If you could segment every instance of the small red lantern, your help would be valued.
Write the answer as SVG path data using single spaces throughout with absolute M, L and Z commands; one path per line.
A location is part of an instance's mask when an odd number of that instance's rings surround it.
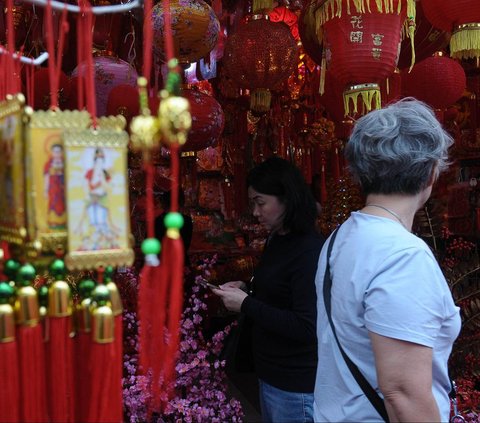
M 366 1 L 368 8 L 362 3 L 347 0 L 335 1 L 327 0 L 315 13 L 318 23 L 322 25 L 324 30 L 326 57 L 332 72 L 344 85 L 344 106 L 346 115 L 359 112 L 357 105 L 358 97 L 362 100 L 363 109 L 368 112 L 373 108 L 381 108 L 380 84 L 394 72 L 396 65 L 401 37 L 401 32 L 407 13 L 407 4 L 409 9 L 415 8 L 413 0 L 400 0 Z M 410 14 L 415 13 L 410 10 Z
M 139 114 L 139 98 L 138 89 L 128 84 L 121 84 L 112 89 L 109 94 L 107 104 L 107 115 L 123 115 L 127 122 L 127 128 L 130 122 L 133 117 Z
M 239 86 L 252 90 L 250 108 L 257 112 L 267 112 L 270 108 L 271 94 L 269 90 L 278 88 L 280 84 L 287 80 L 296 67 L 298 56 L 297 44 L 286 24 L 271 22 L 266 15 L 253 15 L 247 22 L 239 26 L 236 32 L 228 38 L 224 53 L 224 65 L 228 74 Z
M 192 118 L 192 126 L 189 132 L 188 138 L 183 150 L 188 151 L 196 151 L 211 147 L 216 145 L 223 131 L 224 123 L 224 114 L 221 106 L 214 98 L 198 90 L 190 89 L 184 89 L 181 94 L 190 102 L 190 111 Z
M 202 0 L 191 0 L 187 1 L 179 0 L 170 0 L 170 8 L 175 56 L 183 64 L 195 62 L 208 54 L 216 45 L 220 29 L 220 25 L 214 11 L 207 3 Z M 165 62 L 164 39 L 165 41 L 163 3 L 159 2 L 152 8 L 152 21 L 154 38 L 153 43 L 153 52 L 155 59 L 159 62 Z
M 450 40 L 450 56 L 459 59 L 480 58 L 480 2 L 477 0 L 422 0 L 425 15 L 434 26 L 441 29 L 447 30 L 452 32 L 452 36 Z
M 422 61 L 416 64 L 410 73 L 403 71 L 402 78 L 403 94 L 406 96 L 411 96 L 423 101 L 430 105 L 436 109 L 444 109 L 455 103 L 458 99 L 462 97 L 466 87 L 466 76 L 463 68 L 458 62 L 439 53 Z

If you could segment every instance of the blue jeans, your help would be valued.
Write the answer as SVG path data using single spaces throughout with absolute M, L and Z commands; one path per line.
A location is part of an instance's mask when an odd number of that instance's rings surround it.
M 259 390 L 262 419 L 264 423 L 275 423 L 279 422 L 292 423 L 302 423 L 313 422 L 313 405 L 314 397 L 313 393 L 301 393 L 285 391 L 272 386 L 259 379 Z

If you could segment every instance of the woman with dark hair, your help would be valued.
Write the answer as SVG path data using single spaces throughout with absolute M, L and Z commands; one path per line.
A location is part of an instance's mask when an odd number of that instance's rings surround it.
M 252 346 L 255 369 L 259 382 L 262 417 L 265 422 L 313 422 L 313 393 L 317 361 L 316 316 L 316 297 L 314 281 L 319 254 L 324 240 L 315 230 L 316 204 L 310 189 L 297 168 L 289 162 L 273 156 L 251 170 L 247 177 L 248 195 L 253 208 L 253 214 L 269 232 L 264 250 L 249 287 L 244 281 L 231 281 L 212 291 L 220 297 L 228 310 L 244 313 L 252 325 Z
M 438 175 L 447 167 L 448 149 L 452 141 L 428 106 L 413 99 L 405 99 L 380 110 L 372 111 L 357 121 L 344 151 L 351 172 L 367 196 L 365 206 L 350 216 L 329 239 L 321 253 L 316 280 L 318 309 L 317 331 L 319 348 L 317 378 L 315 389 L 315 421 L 348 421 L 365 422 L 398 421 L 432 422 L 449 421 L 450 404 L 448 395 L 451 388 L 447 364 L 453 343 L 460 330 L 460 316 L 448 286 L 435 258 L 426 243 L 411 233 L 414 215 L 428 199 Z

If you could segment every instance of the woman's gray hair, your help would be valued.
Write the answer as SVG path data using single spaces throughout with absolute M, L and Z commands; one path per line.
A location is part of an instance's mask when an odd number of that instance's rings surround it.
M 364 116 L 357 121 L 345 149 L 345 156 L 353 176 L 360 184 L 365 194 L 390 194 L 394 193 L 415 195 L 427 186 L 435 169 L 435 177 L 448 167 L 448 149 L 453 143 L 451 136 L 442 128 L 431 108 L 424 103 L 412 98 L 405 98 L 383 109 L 373 111 Z

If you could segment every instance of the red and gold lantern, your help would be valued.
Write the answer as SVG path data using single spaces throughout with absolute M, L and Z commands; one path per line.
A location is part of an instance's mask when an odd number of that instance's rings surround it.
M 190 89 L 186 89 L 182 91 L 182 96 L 186 98 L 190 104 L 190 111 L 192 118 L 192 126 L 189 133 L 187 141 L 183 148 L 186 151 L 196 151 L 211 147 L 216 145 L 222 133 L 224 125 L 224 114 L 221 106 L 214 98 L 198 90 Z
M 455 103 L 458 99 L 462 97 L 466 87 L 466 76 L 463 68 L 458 62 L 439 53 L 422 61 L 416 64 L 411 73 L 404 71 L 402 77 L 403 94 L 406 96 L 412 96 L 427 103 L 436 109 L 444 109 Z
M 327 0 L 315 12 L 318 26 L 323 26 L 325 54 L 330 70 L 344 84 L 344 104 L 345 114 L 369 111 L 373 108 L 381 108 L 380 84 L 394 72 L 398 56 L 402 28 L 406 22 L 408 7 L 409 23 L 409 32 L 412 28 L 414 13 L 414 0 L 387 0 L 358 2 L 350 0 Z M 363 108 L 359 108 L 357 102 L 360 97 Z
M 278 88 L 280 84 L 287 80 L 296 67 L 298 56 L 297 46 L 288 26 L 282 23 L 271 22 L 266 15 L 259 14 L 253 16 L 245 23 L 239 26 L 238 30 L 228 38 L 224 54 L 224 66 L 229 76 L 241 87 L 251 89 L 251 109 L 257 112 L 267 112 L 270 108 L 271 95 L 270 90 Z
M 478 60 L 480 56 L 480 2 L 476 0 L 422 0 L 424 11 L 427 18 L 435 27 L 453 32 L 450 41 L 450 53 L 451 57 L 461 59 L 467 59 L 474 58 Z
M 216 45 L 220 29 L 220 25 L 214 11 L 207 3 L 202 0 L 172 0 L 170 3 L 170 8 L 175 56 L 181 64 L 192 63 L 197 61 L 208 54 Z M 153 53 L 157 62 L 165 62 L 165 48 L 164 44 L 165 36 L 163 3 L 159 2 L 152 8 L 153 40 Z

